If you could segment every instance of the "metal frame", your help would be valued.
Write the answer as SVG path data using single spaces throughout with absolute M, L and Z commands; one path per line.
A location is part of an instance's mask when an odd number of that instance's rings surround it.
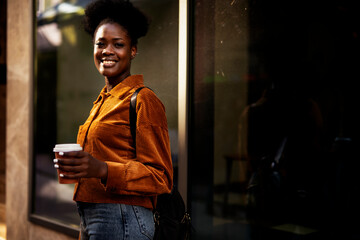
M 179 34 L 178 57 L 178 145 L 179 149 L 178 153 L 179 165 L 178 171 L 179 180 L 178 187 L 179 191 L 183 197 L 186 205 L 188 197 L 187 193 L 188 173 L 188 114 L 189 110 L 188 105 L 188 39 L 188 0 L 179 0 Z

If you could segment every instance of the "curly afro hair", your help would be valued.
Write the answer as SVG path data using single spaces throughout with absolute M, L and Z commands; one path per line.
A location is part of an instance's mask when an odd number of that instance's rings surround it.
M 87 5 L 85 12 L 85 16 L 83 22 L 84 26 L 84 30 L 88 33 L 93 37 L 96 31 L 100 24 L 107 22 L 112 22 L 117 23 L 126 29 L 131 39 L 133 45 L 136 45 L 138 38 L 145 36 L 147 33 L 150 21 L 145 14 L 135 7 L 127 0 L 96 0 Z

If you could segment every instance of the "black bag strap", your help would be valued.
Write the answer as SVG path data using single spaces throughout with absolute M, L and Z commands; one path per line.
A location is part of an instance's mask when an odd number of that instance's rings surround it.
M 146 87 L 141 87 L 137 89 L 136 89 L 132 96 L 131 95 L 129 116 L 130 122 L 130 129 L 133 140 L 133 142 L 136 149 L 136 129 L 137 115 L 136 110 L 137 96 L 140 91 Z

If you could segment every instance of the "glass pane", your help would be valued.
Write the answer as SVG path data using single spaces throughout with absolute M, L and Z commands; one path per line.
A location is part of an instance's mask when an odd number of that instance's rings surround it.
M 93 66 L 91 38 L 81 29 L 81 21 L 85 2 L 79 4 L 74 1 L 38 1 L 36 45 L 36 65 L 35 100 L 34 163 L 34 186 L 33 213 L 51 220 L 59 221 L 63 224 L 68 224 L 77 229 L 79 220 L 75 203 L 72 201 L 73 185 L 58 183 L 56 171 L 53 166 L 54 153 L 51 151 L 56 143 L 76 142 L 76 136 L 79 125 L 86 119 L 92 100 L 98 95 L 98 89 L 102 87 L 97 71 Z
M 104 84 L 104 79 L 97 71 L 94 65 L 92 53 L 93 49 L 92 40 L 82 29 L 81 22 L 85 6 L 91 0 L 66 1 L 52 0 L 39 0 L 37 4 L 36 61 L 35 71 L 36 79 L 35 83 L 34 116 L 34 173 L 33 206 L 32 213 L 73 227 L 77 228 L 79 221 L 75 203 L 72 201 L 73 185 L 65 184 L 58 184 L 56 171 L 53 166 L 54 155 L 52 149 L 56 143 L 75 142 L 78 128 L 85 121 L 92 106 Z M 139 39 L 138 54 L 132 65 L 132 74 L 144 74 L 145 84 L 152 88 L 163 102 L 167 111 L 169 129 L 174 167 L 176 167 L 177 151 L 177 48 L 178 26 L 178 1 L 158 0 L 155 5 L 152 1 L 133 0 L 133 4 L 143 10 L 153 20 L 147 36 L 143 39 Z
M 352 1 L 327 2 L 322 4 L 311 2 L 230 0 L 196 0 L 193 5 L 194 43 L 190 144 L 189 148 L 190 186 L 192 218 L 195 229 L 194 239 L 328 239 L 334 236 L 338 239 L 350 239 L 358 237 L 355 227 L 359 221 L 349 219 L 358 214 L 360 195 L 355 172 L 359 165 L 355 153 L 358 146 L 359 130 L 357 126 L 359 118 L 355 113 L 357 104 L 355 83 L 359 80 L 358 71 L 360 48 L 357 7 Z
M 167 118 L 174 172 L 174 182 L 177 186 L 178 179 L 177 175 L 178 163 L 178 77 L 178 17 L 179 19 L 178 1 L 170 0 L 160 0 L 156 1 L 146 0 L 133 0 L 133 4 L 144 10 L 151 20 L 149 32 L 145 37 L 139 39 L 138 50 L 138 54 L 132 68 L 132 74 L 143 74 L 146 85 L 152 89 L 162 101 L 165 106 Z

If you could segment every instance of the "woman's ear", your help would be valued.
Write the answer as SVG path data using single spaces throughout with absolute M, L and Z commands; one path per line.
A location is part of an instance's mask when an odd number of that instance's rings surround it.
M 134 59 L 137 53 L 137 45 L 133 45 L 131 48 L 131 59 Z

